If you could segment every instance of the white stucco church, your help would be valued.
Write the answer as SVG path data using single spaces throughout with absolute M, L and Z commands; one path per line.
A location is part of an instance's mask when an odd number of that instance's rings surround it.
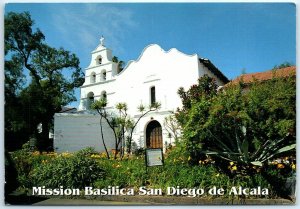
M 200 58 L 197 54 L 189 55 L 183 53 L 174 48 L 166 51 L 156 44 L 152 44 L 146 47 L 135 61 L 129 61 L 121 72 L 118 67 L 118 64 L 112 61 L 113 55 L 112 51 L 104 45 L 104 38 L 102 37 L 98 46 L 91 53 L 91 59 L 90 64 L 85 70 L 85 81 L 81 88 L 81 93 L 80 104 L 77 112 L 67 113 L 59 113 L 55 114 L 54 131 L 54 150 L 58 152 L 70 151 L 69 152 L 80 150 L 85 147 L 93 147 L 100 152 L 104 151 L 101 136 L 98 113 L 90 110 L 90 104 L 95 100 L 106 97 L 107 101 L 107 110 L 113 111 L 116 104 L 120 102 L 125 102 L 128 106 L 128 114 L 135 119 L 139 118 L 140 113 L 136 108 L 141 104 L 147 106 L 154 102 L 161 102 L 161 109 L 149 113 L 141 119 L 133 133 L 133 139 L 139 148 L 157 147 L 165 149 L 165 145 L 173 142 L 164 126 L 164 119 L 169 115 L 174 113 L 182 104 L 177 92 L 180 86 L 187 89 L 192 85 L 197 83 L 197 79 L 205 74 L 215 78 L 218 85 L 222 86 L 229 81 L 208 59 Z M 111 131 L 107 124 L 103 124 L 103 131 L 105 136 L 108 149 L 114 149 L 114 139 Z

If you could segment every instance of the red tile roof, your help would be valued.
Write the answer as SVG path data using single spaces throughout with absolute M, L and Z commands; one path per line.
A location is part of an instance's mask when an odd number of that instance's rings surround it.
M 242 75 L 234 79 L 230 82 L 227 84 L 236 84 L 240 82 L 241 81 L 246 84 L 248 84 L 253 82 L 256 80 L 262 81 L 267 80 L 269 80 L 275 77 L 275 78 L 282 77 L 296 76 L 296 66 L 290 66 L 292 67 L 280 68 L 282 69 L 271 70 L 264 72 L 262 72 L 247 74 Z

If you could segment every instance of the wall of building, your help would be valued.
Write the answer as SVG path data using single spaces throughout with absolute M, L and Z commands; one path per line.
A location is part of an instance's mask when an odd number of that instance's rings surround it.
M 64 152 L 75 152 L 87 147 L 94 147 L 97 151 L 101 152 L 105 152 L 104 146 L 102 142 L 100 128 L 100 116 L 91 114 L 76 114 L 60 113 L 56 113 L 54 117 L 54 150 L 59 153 Z M 102 122 L 103 128 L 103 133 L 105 137 L 105 143 L 108 149 L 109 150 L 114 149 L 115 144 L 113 134 L 107 123 L 104 121 Z

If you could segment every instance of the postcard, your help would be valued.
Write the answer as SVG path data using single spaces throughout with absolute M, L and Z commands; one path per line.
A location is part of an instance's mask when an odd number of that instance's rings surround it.
M 296 5 L 292 3 L 203 3 L 199 2 L 153 3 L 6 3 L 4 16 L 5 84 L 5 205 L 11 205 L 249 205 L 294 205 L 296 200 L 296 16 Z

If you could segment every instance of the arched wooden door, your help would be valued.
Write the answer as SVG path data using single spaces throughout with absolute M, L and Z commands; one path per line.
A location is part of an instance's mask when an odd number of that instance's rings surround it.
M 146 131 L 146 144 L 147 148 L 163 148 L 162 135 L 162 128 L 159 122 L 155 121 L 151 121 L 147 126 Z

